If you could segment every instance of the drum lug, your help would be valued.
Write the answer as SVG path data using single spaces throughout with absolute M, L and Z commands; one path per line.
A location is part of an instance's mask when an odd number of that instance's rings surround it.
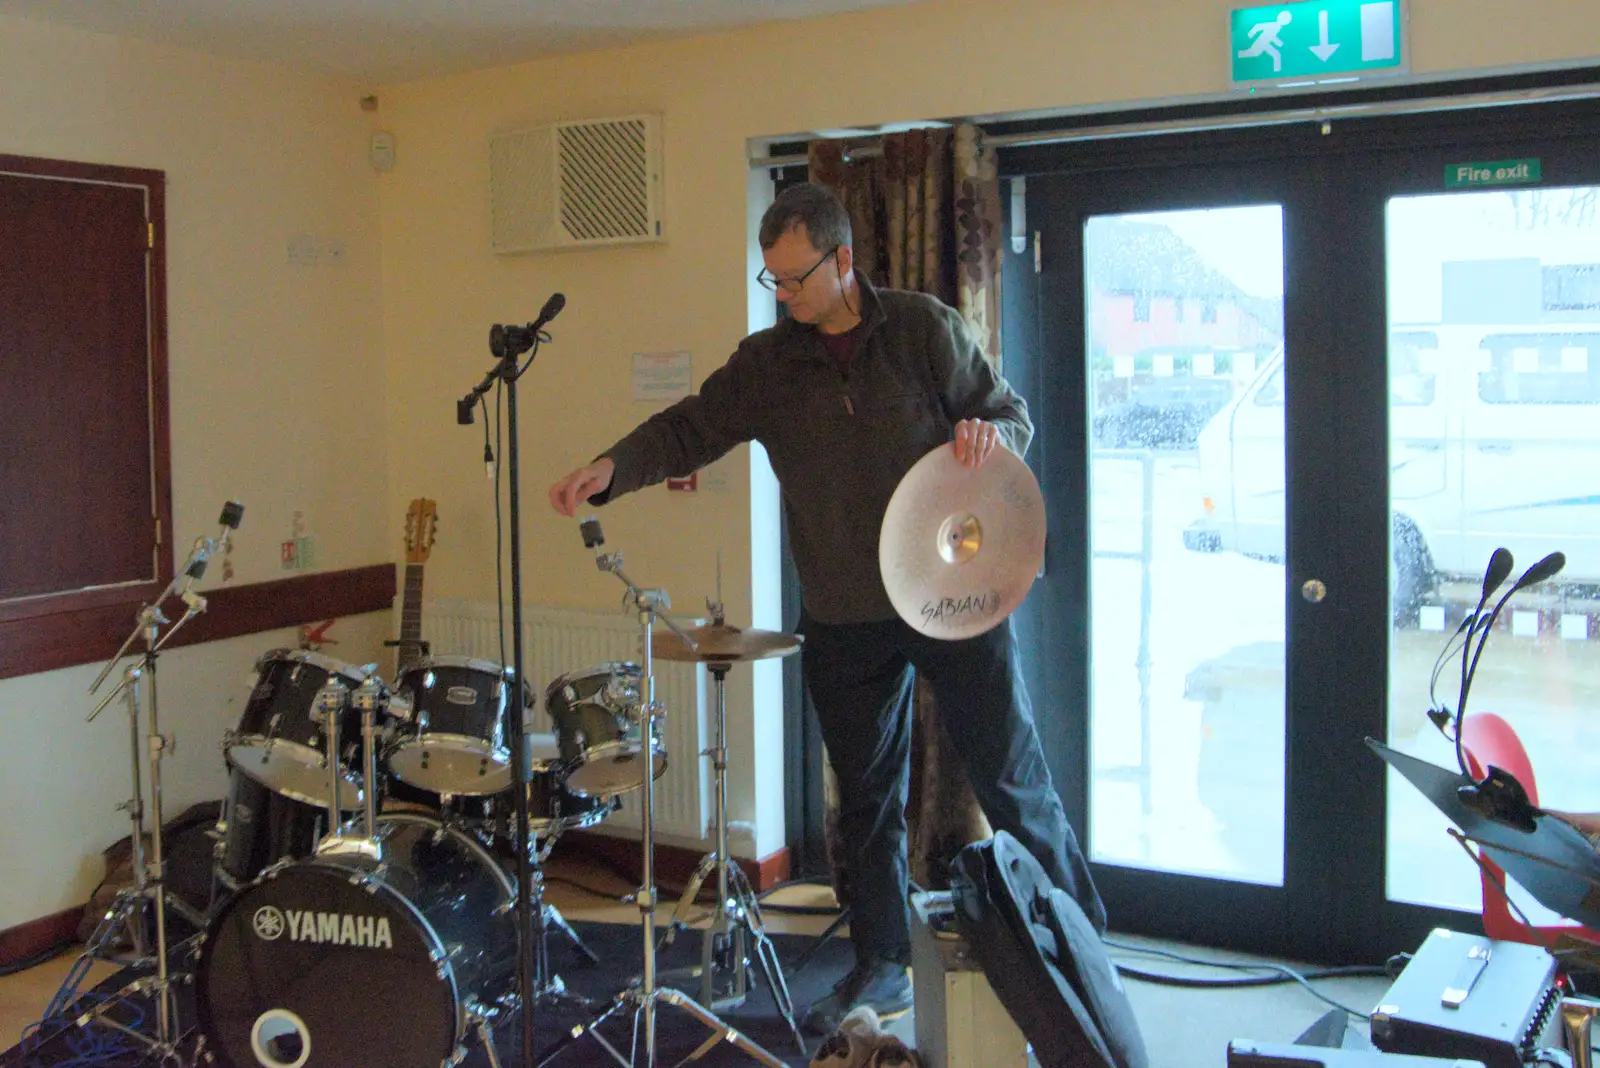
M 386 873 L 388 868 L 388 863 L 384 861 L 375 866 L 370 872 L 352 874 L 349 879 L 350 884 L 363 888 L 370 894 L 376 894 L 378 883 Z

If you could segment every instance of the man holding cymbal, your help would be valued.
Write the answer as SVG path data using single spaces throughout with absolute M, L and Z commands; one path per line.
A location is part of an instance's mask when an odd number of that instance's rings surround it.
M 869 1005 L 883 1018 L 911 1006 L 905 805 L 907 796 L 913 669 L 931 684 L 941 720 L 970 774 L 976 796 L 992 825 L 1015 836 L 1103 931 L 1104 910 L 1043 758 L 1008 619 L 959 641 L 931 637 L 897 615 L 879 566 L 879 535 L 886 508 L 905 474 L 930 451 L 948 443 L 965 468 L 984 468 L 999 447 L 1021 457 L 1033 433 L 1025 403 L 984 359 L 958 313 L 929 295 L 875 288 L 853 265 L 849 215 L 828 189 L 805 183 L 783 191 L 764 215 L 758 235 L 765 264 L 757 279 L 789 307 L 790 318 L 745 338 L 728 362 L 706 378 L 699 392 L 654 415 L 600 456 L 549 487 L 550 502 L 561 515 L 707 466 L 744 441 L 760 440 L 783 487 L 792 548 L 802 587 L 803 671 L 841 794 L 840 833 L 855 899 L 850 927 L 858 964 L 805 1017 L 806 1030 L 828 1034 L 856 1005 Z

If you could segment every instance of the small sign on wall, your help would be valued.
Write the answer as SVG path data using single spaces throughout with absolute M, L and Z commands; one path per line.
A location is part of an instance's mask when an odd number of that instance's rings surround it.
M 692 390 L 691 355 L 686 352 L 640 353 L 632 355 L 631 393 L 634 401 L 650 403 L 670 403 L 689 396 Z

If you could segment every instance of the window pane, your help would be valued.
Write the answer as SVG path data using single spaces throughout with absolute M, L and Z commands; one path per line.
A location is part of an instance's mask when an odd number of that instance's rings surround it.
M 1525 784 L 1545 807 L 1585 811 L 1600 808 L 1600 782 L 1590 772 L 1600 730 L 1591 709 L 1600 701 L 1600 669 L 1594 613 L 1600 604 L 1600 303 L 1599 189 L 1591 187 L 1397 197 L 1388 206 L 1388 269 L 1393 609 L 1389 733 L 1391 745 L 1447 768 L 1457 767 L 1453 744 L 1428 721 L 1430 670 L 1447 640 L 1477 604 L 1485 567 L 1495 547 L 1506 546 L 1517 560 L 1513 578 L 1552 550 L 1564 551 L 1569 562 L 1558 580 L 1518 593 L 1487 640 L 1468 712 L 1496 713 L 1510 723 L 1526 749 L 1537 781 Z M 1477 910 L 1481 901 L 1480 872 L 1446 831 L 1448 824 L 1414 788 L 1390 772 L 1387 893 L 1396 900 Z M 1459 665 L 1451 663 L 1434 696 L 1441 705 L 1456 709 Z M 1513 897 L 1541 924 L 1553 919 L 1518 889 Z
M 1091 445 L 1092 770 L 1089 851 L 1095 861 L 1281 885 L 1283 873 L 1284 748 L 1282 212 L 1275 206 L 1092 217 L 1085 230 Z

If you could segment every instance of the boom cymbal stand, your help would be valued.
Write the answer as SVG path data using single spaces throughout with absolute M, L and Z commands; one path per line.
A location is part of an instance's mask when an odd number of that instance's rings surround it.
M 692 649 L 696 642 L 664 612 L 671 605 L 664 591 L 639 588 L 623 571 L 621 554 L 599 552 L 605 541 L 598 521 L 591 518 L 580 523 L 585 546 L 595 551 L 598 568 L 613 574 L 627 587 L 629 597 L 638 612 L 642 642 L 642 719 L 641 742 L 647 755 L 641 809 L 642 876 L 636 899 L 642 917 L 643 971 L 638 981 L 616 995 L 612 1005 L 596 1018 L 570 1031 L 541 1063 L 550 1064 L 583 1035 L 591 1036 L 624 1068 L 642 1064 L 647 1068 L 656 1068 L 656 1011 L 660 1001 L 693 1017 L 714 1034 L 680 1063 L 698 1059 L 720 1042 L 731 1042 L 754 1060 L 771 1068 L 784 1068 L 783 1062 L 684 993 L 657 985 L 655 917 L 657 894 L 654 878 L 653 780 L 647 756 L 653 751 L 657 720 L 663 711 L 655 699 L 652 640 L 655 624 L 660 621 Z M 632 1046 L 626 1056 L 597 1030 L 614 1015 L 631 1008 L 633 1012 Z M 644 1031 L 643 1057 L 640 1048 L 640 1029 Z
M 744 630 L 726 625 L 718 564 L 718 597 L 707 601 L 711 624 L 690 630 L 693 646 L 675 640 L 673 635 L 658 635 L 654 652 L 659 659 L 703 663 L 714 678 L 715 743 L 701 754 L 711 757 L 714 774 L 714 849 L 703 857 L 684 890 L 663 940 L 670 945 L 677 931 L 688 927 L 702 887 L 713 878 L 718 900 L 702 936 L 700 967 L 685 969 L 687 979 L 700 979 L 701 1002 L 715 1009 L 733 1008 L 745 1002 L 750 990 L 751 948 L 775 1003 L 802 1054 L 807 1054 L 776 947 L 765 931 L 758 900 L 743 869 L 730 854 L 728 840 L 725 679 L 733 663 L 791 655 L 801 648 L 801 637 L 779 632 Z
M 167 942 L 167 912 L 169 907 L 198 929 L 204 928 L 205 918 L 177 897 L 169 899 L 165 884 L 161 760 L 173 746 L 173 739 L 160 733 L 157 670 L 158 654 L 189 621 L 206 610 L 206 599 L 191 589 L 203 574 L 210 557 L 226 550 L 230 535 L 242 519 L 243 505 L 230 500 L 222 509 L 216 538 L 198 538 L 184 566 L 158 596 L 139 610 L 135 627 L 88 690 L 93 695 L 136 641 L 143 638 L 144 648 L 116 686 L 87 717 L 91 723 L 119 694 L 125 698 L 130 721 L 132 796 L 125 806 L 130 815 L 133 886 L 120 893 L 80 958 L 80 965 L 92 958 L 115 960 L 110 949 L 119 927 L 126 929 L 137 966 L 149 966 L 153 949 L 154 974 L 140 975 L 74 1020 L 79 1028 L 99 1023 L 142 1043 L 158 1063 L 184 1063 L 178 1047 L 187 1033 L 180 1031 L 172 986 L 176 985 Z M 154 997 L 156 1031 L 153 1037 L 109 1017 L 112 1007 L 143 994 Z M 150 780 L 150 857 L 145 858 L 143 785 L 140 769 L 139 715 L 141 682 L 148 695 L 146 746 Z M 160 610 L 163 602 L 175 594 L 186 603 L 185 613 L 162 636 L 160 627 L 169 622 Z M 85 969 L 74 966 L 56 999 L 66 1003 Z M 147 946 L 146 907 L 151 913 L 153 946 Z

